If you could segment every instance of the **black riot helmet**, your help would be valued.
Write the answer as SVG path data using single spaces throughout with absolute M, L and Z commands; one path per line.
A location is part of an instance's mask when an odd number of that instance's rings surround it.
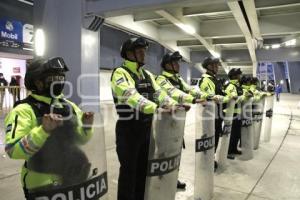
M 182 60 L 182 57 L 178 51 L 173 52 L 175 53 L 168 53 L 163 56 L 161 64 L 161 67 L 165 69 L 166 64 L 172 64 L 172 62 L 174 62 Z
M 208 69 L 208 66 L 214 64 L 220 64 L 220 60 L 218 58 L 208 57 L 207 58 L 206 57 L 202 63 L 202 67 L 206 69 Z
M 53 87 L 53 92 L 55 95 L 59 95 L 62 91 L 64 86 L 64 82 L 65 72 L 69 71 L 69 70 L 64 61 L 63 58 L 59 57 L 54 57 L 56 58 L 46 59 L 38 59 L 31 62 L 27 68 L 27 70 L 25 76 L 25 85 L 27 89 L 32 91 L 34 93 L 41 93 L 39 94 L 50 96 L 51 91 L 50 93 L 51 81 L 56 81 Z M 44 83 L 44 90 L 46 91 L 37 91 L 37 88 L 34 81 L 39 80 Z M 59 79 L 55 79 L 58 75 Z M 59 84 L 56 82 L 60 82 Z
M 260 82 L 259 81 L 257 77 L 253 77 L 252 79 L 251 77 L 251 83 L 252 85 L 256 85 Z
M 242 74 L 242 72 L 240 68 L 233 68 L 229 71 L 228 75 L 229 79 L 233 79 L 237 76 Z
M 127 59 L 128 59 L 126 53 L 128 51 L 133 51 L 138 48 L 147 48 L 149 47 L 149 43 L 148 42 L 145 38 L 141 37 L 137 37 L 139 38 L 132 38 L 127 40 L 122 44 L 120 52 L 122 58 Z
M 247 76 L 242 76 L 240 82 L 242 85 L 250 85 L 251 83 L 251 77 Z

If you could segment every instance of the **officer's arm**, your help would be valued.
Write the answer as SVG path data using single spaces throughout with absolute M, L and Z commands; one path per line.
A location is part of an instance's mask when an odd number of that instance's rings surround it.
M 130 81 L 131 77 L 127 77 L 127 80 L 126 77 L 125 72 L 120 68 L 116 70 L 115 71 L 112 77 L 111 84 L 113 95 L 119 99 L 119 103 L 123 103 L 128 105 L 133 108 L 135 108 L 139 110 L 144 113 L 149 114 L 154 113 L 157 107 L 157 104 L 143 97 L 136 89 L 134 83 L 133 79 L 132 82 Z
M 189 94 L 193 96 L 194 98 L 199 99 L 201 98 L 201 94 L 200 90 L 198 90 L 195 88 L 193 88 L 186 83 L 182 77 L 179 77 L 180 80 L 185 90 L 185 91 L 189 91 Z
M 157 103 L 160 107 L 165 106 L 171 106 L 176 105 L 179 103 L 175 100 L 171 98 L 173 97 L 168 96 L 168 94 L 156 83 L 155 78 L 153 74 L 146 70 L 146 73 L 148 73 L 151 79 L 153 86 L 155 90 L 155 98 Z
M 216 93 L 212 90 L 214 89 L 210 87 L 208 82 L 204 76 L 203 81 L 201 81 L 199 86 L 200 90 L 202 93 L 202 97 L 206 99 L 210 96 L 212 96 Z
M 66 100 L 67 102 L 71 104 L 76 114 L 77 119 L 77 123 L 76 132 L 78 134 L 77 141 L 78 142 L 81 144 L 84 144 L 88 142 L 92 136 L 94 132 L 94 128 L 93 127 L 89 128 L 84 128 L 83 125 L 82 121 L 83 111 L 74 103 L 70 101 Z
M 36 127 L 36 119 L 34 114 L 31 108 L 28 104 L 21 104 L 12 110 L 7 116 L 5 120 L 5 126 L 6 130 L 5 137 L 5 150 L 9 157 L 16 159 L 23 159 L 27 160 L 37 152 L 40 150 L 49 136 L 44 130 L 41 125 Z
M 195 98 L 191 95 L 185 93 L 173 86 L 166 78 L 167 77 L 162 76 L 158 76 L 156 80 L 156 82 L 163 90 L 167 92 L 167 94 L 171 97 L 176 101 L 181 104 L 188 103 L 192 103 L 194 99 Z
M 227 97 L 232 98 L 237 98 L 238 96 L 237 91 L 234 85 L 230 84 L 229 84 L 225 90 L 225 93 Z
M 253 94 L 254 96 L 253 101 L 259 101 L 261 97 L 259 93 L 256 89 L 256 88 L 252 86 L 251 85 L 250 90 Z

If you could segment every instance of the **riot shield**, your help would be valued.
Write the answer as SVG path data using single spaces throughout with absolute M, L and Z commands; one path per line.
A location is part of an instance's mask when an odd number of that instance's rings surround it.
M 196 107 L 196 118 L 195 141 L 195 163 L 194 200 L 209 200 L 213 197 L 214 177 L 214 156 L 215 134 L 215 106 L 216 106 L 214 102 L 207 102 L 206 106 L 198 105 Z
M 270 97 L 266 97 L 265 104 L 264 121 L 264 140 L 265 142 L 269 142 L 271 138 L 272 121 L 273 111 L 274 100 L 274 96 L 268 96 Z
M 224 118 L 223 125 L 222 137 L 220 138 L 219 145 L 220 146 L 217 150 L 216 155 L 216 159 L 218 163 L 218 171 L 222 171 L 226 169 L 227 158 L 229 146 L 230 137 L 232 125 L 233 114 L 234 112 L 235 102 L 234 100 L 230 100 L 227 104 L 226 111 Z
M 146 181 L 145 193 L 144 200 L 174 200 L 177 189 L 177 185 L 178 171 L 180 163 L 185 123 L 186 111 L 184 110 L 180 110 L 173 114 L 167 113 L 159 113 L 154 115 L 150 142 L 148 162 L 147 176 Z
M 241 138 L 241 142 L 242 154 L 239 158 L 239 159 L 244 160 L 249 160 L 253 158 L 253 142 L 252 117 L 252 98 L 247 101 L 243 103 L 242 108 L 242 119 Z
M 56 200 L 60 199 L 67 200 L 86 200 L 107 199 L 108 184 L 107 179 L 107 167 L 103 123 L 103 119 L 100 113 L 95 114 L 94 121 L 94 128 L 86 127 L 82 127 L 81 117 L 79 117 L 73 113 L 67 117 L 65 116 L 63 121 L 63 125 L 53 131 L 46 141 L 43 147 L 33 156 L 26 162 L 27 169 L 39 173 L 44 179 L 47 177 L 55 177 L 58 181 L 52 184 L 27 190 L 28 200 Z
M 254 102 L 253 103 L 253 112 L 252 110 L 253 118 L 253 129 L 254 127 L 253 142 L 254 140 L 253 146 L 254 150 L 257 150 L 259 147 L 261 132 L 262 123 L 264 107 L 265 98 L 263 98 L 258 101 Z

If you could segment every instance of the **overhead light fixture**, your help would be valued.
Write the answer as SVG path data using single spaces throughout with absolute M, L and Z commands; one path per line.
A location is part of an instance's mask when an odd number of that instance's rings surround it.
M 33 0 L 17 0 L 20 2 L 33 6 L 34 2 L 33 4 Z
M 185 32 L 192 35 L 196 33 L 196 32 L 195 28 L 190 25 L 185 24 L 181 23 L 176 23 L 176 27 L 177 26 Z
M 280 44 L 273 44 L 272 47 L 272 49 L 276 49 L 280 48 Z
M 289 40 L 285 42 L 284 41 L 285 46 L 292 46 L 296 45 L 296 39 L 291 39 L 293 40 Z
M 45 51 L 45 35 L 43 29 L 37 29 L 35 35 L 35 51 L 37 56 L 43 56 Z
M 265 49 L 270 49 L 270 46 L 265 46 Z
M 221 57 L 220 53 L 216 52 L 217 51 L 212 51 L 211 53 L 214 58 L 220 58 Z

